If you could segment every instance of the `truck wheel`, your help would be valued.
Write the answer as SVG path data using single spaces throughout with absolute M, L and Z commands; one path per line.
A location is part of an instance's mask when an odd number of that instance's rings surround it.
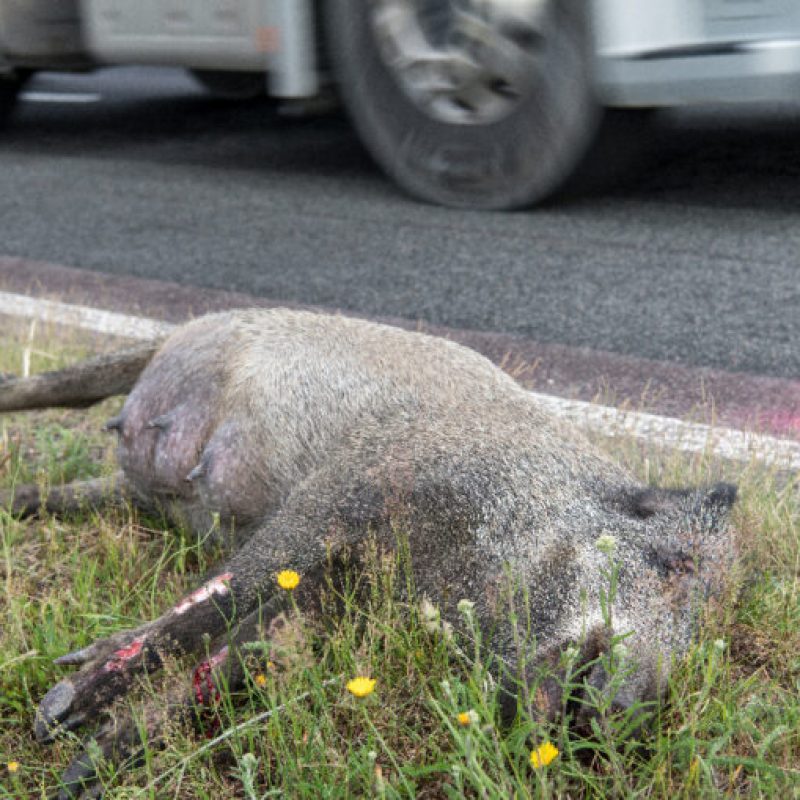
M 256 72 L 242 72 L 215 70 L 191 70 L 192 76 L 209 92 L 216 97 L 227 100 L 248 100 L 266 96 L 266 77 L 264 73 Z
M 504 209 L 527 206 L 545 198 L 565 182 L 588 149 L 602 116 L 589 81 L 590 50 L 587 0 L 328 0 L 325 4 L 327 41 L 340 94 L 363 140 L 377 162 L 407 191 L 425 200 L 457 207 Z
M 10 116 L 17 101 L 20 92 L 27 76 L 23 76 L 13 72 L 9 73 L 0 73 L 0 126 L 4 125 Z

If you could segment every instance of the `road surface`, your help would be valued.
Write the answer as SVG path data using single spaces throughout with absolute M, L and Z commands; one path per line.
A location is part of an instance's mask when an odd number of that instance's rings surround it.
M 344 117 L 335 113 L 298 119 L 269 104 L 230 104 L 213 100 L 179 70 L 112 69 L 85 76 L 40 75 L 30 86 L 11 127 L 0 136 L 0 256 L 40 260 L 98 272 L 245 293 L 273 302 L 306 304 L 481 333 L 505 335 L 577 355 L 590 365 L 594 353 L 631 362 L 644 382 L 647 362 L 704 373 L 776 381 L 781 415 L 793 421 L 800 413 L 800 211 L 800 105 L 664 113 L 638 132 L 637 156 L 623 177 L 594 191 L 535 211 L 514 214 L 468 213 L 423 205 L 401 194 L 371 163 Z M 631 137 L 618 140 L 619 149 L 631 148 Z M 754 397 L 748 402 L 774 405 L 771 399 Z M 763 382 L 751 391 L 757 394 L 774 385 Z

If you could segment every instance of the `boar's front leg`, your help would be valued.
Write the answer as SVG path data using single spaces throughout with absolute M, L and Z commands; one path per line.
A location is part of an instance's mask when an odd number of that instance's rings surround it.
M 97 717 L 105 707 L 129 690 L 137 676 L 160 668 L 166 656 L 199 653 L 208 638 L 214 639 L 231 631 L 261 602 L 268 603 L 275 592 L 275 575 L 285 563 L 283 554 L 288 546 L 297 554 L 293 562 L 307 576 L 316 575 L 325 564 L 326 548 L 320 539 L 309 548 L 298 550 L 296 545 L 282 540 L 281 531 L 270 526 L 268 530 L 263 529 L 219 572 L 157 619 L 134 630 L 123 631 L 56 660 L 56 664 L 81 666 L 78 672 L 62 680 L 48 692 L 39 705 L 35 722 L 35 735 L 40 742 L 49 742 L 59 733 L 73 729 Z M 303 588 L 312 597 L 314 580 L 309 580 Z M 264 553 L 265 538 L 268 543 Z
M 120 632 L 80 650 L 57 659 L 56 664 L 81 666 L 78 672 L 62 680 L 50 690 L 40 703 L 35 722 L 35 733 L 38 741 L 50 741 L 57 733 L 75 728 L 87 721 L 93 720 L 106 706 L 129 690 L 138 674 L 159 669 L 166 655 L 198 652 L 206 636 L 216 637 L 227 630 L 252 602 L 249 588 L 231 571 L 224 571 L 210 579 L 159 618 L 134 630 Z
M 265 603 L 278 591 L 274 576 L 288 566 L 306 577 L 301 591 L 314 593 L 314 582 L 335 543 L 327 537 L 335 503 L 330 500 L 333 487 L 328 491 L 321 488 L 336 481 L 336 470 L 330 470 L 330 475 L 312 475 L 297 487 L 278 514 L 270 518 L 230 560 L 198 588 L 157 619 L 135 630 L 121 632 L 60 659 L 56 663 L 80 665 L 81 669 L 55 686 L 41 702 L 36 722 L 36 736 L 43 741 L 49 740 L 55 731 L 73 728 L 92 718 L 117 697 L 128 691 L 136 675 L 158 669 L 167 655 L 199 653 L 207 637 L 215 638 L 230 630 L 261 602 Z M 339 544 L 346 545 L 347 535 Z
M 320 469 L 298 485 L 278 513 L 271 517 L 230 560 L 199 587 L 156 620 L 134 630 L 121 632 L 59 659 L 55 663 L 81 666 L 80 670 L 51 689 L 40 703 L 35 724 L 35 733 L 40 741 L 49 741 L 54 733 L 74 728 L 94 718 L 105 707 L 130 688 L 136 676 L 160 668 L 166 655 L 201 653 L 204 641 L 229 631 L 261 603 L 267 603 L 271 596 L 282 591 L 276 587 L 275 577 L 282 569 L 290 568 L 305 576 L 299 594 L 318 595 L 320 575 L 330 557 L 357 540 L 368 526 L 386 514 L 381 492 L 364 492 L 362 486 L 353 487 L 355 498 L 342 489 L 339 465 Z
M 61 778 L 57 800 L 83 800 L 100 797 L 103 789 L 97 774 L 102 761 L 133 766 L 141 762 L 146 748 L 160 748 L 166 728 L 176 723 L 202 720 L 207 709 L 214 710 L 219 702 L 221 689 L 234 691 L 244 686 L 246 671 L 241 645 L 258 640 L 268 640 L 274 627 L 280 623 L 285 605 L 285 598 L 275 596 L 254 611 L 231 633 L 218 638 L 209 646 L 207 655 L 188 675 L 184 684 L 172 687 L 165 693 L 146 700 L 134 715 L 125 709 L 121 709 L 84 742 L 84 747 L 68 766 Z
M 293 596 L 301 609 L 310 608 L 318 600 L 320 584 L 327 565 L 342 549 L 346 550 L 376 521 L 386 514 L 381 492 L 363 492 L 363 486 L 352 487 L 355 494 L 343 490 L 340 466 L 321 469 L 299 484 L 279 512 L 267 521 L 218 573 L 155 621 L 132 631 L 120 633 L 61 659 L 61 663 L 82 665 L 76 674 L 61 681 L 42 699 L 34 728 L 39 741 L 49 741 L 57 731 L 74 728 L 97 717 L 108 704 L 128 691 L 137 675 L 159 668 L 167 654 L 204 654 L 207 637 L 224 647 L 227 635 L 241 642 L 258 638 L 253 629 L 261 614 L 265 620 L 285 598 L 284 590 L 276 586 L 276 574 L 286 567 L 295 570 L 303 577 Z M 99 743 L 101 752 L 119 758 L 134 753 L 139 743 L 130 727 L 103 729 Z M 210 651 L 217 661 L 203 668 L 212 678 L 223 669 L 233 686 L 241 678 L 237 648 L 229 648 L 221 659 L 221 650 Z M 65 775 L 79 790 L 63 797 L 81 796 L 82 784 L 91 784 L 94 766 L 86 752 L 77 759 Z M 160 717 L 155 715 L 150 733 L 156 735 Z M 187 690 L 189 701 L 195 695 Z

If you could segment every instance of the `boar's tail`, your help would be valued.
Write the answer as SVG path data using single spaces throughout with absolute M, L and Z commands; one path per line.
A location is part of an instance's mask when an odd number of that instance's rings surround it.
M 110 396 L 129 392 L 164 340 L 156 338 L 124 350 L 90 359 L 57 371 L 42 373 L 26 378 L 11 377 L 0 375 L 0 411 L 12 411 L 51 407 L 86 407 Z

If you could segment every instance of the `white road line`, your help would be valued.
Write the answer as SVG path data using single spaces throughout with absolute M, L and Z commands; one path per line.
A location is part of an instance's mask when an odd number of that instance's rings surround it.
M 151 339 L 164 334 L 176 327 L 165 322 L 132 316 L 89 307 L 36 298 L 13 293 L 0 292 L 0 314 L 36 319 L 55 324 L 62 324 L 90 330 L 98 333 L 137 339 Z
M 723 458 L 746 462 L 754 458 L 777 467 L 800 471 L 800 443 L 734 429 L 687 422 L 642 412 L 628 411 L 581 401 L 569 400 L 534 392 L 533 397 L 557 416 L 569 419 L 583 427 L 610 437 L 624 436 L 652 442 L 691 453 L 708 452 Z M 0 314 L 28 318 L 87 329 L 98 333 L 137 339 L 147 339 L 166 334 L 176 326 L 166 322 L 122 314 L 89 307 L 29 297 L 25 295 L 0 292 Z
M 54 92 L 35 91 L 21 92 L 20 99 L 27 102 L 50 103 L 84 104 L 93 103 L 100 101 L 101 95 L 97 93 Z
M 767 464 L 794 471 L 800 470 L 800 442 L 735 429 L 688 422 L 643 412 L 626 411 L 582 401 L 574 401 L 533 392 L 535 398 L 557 416 L 569 419 L 586 428 L 611 437 L 628 437 L 657 443 L 691 453 L 709 453 L 722 458 L 745 462 L 756 459 Z

